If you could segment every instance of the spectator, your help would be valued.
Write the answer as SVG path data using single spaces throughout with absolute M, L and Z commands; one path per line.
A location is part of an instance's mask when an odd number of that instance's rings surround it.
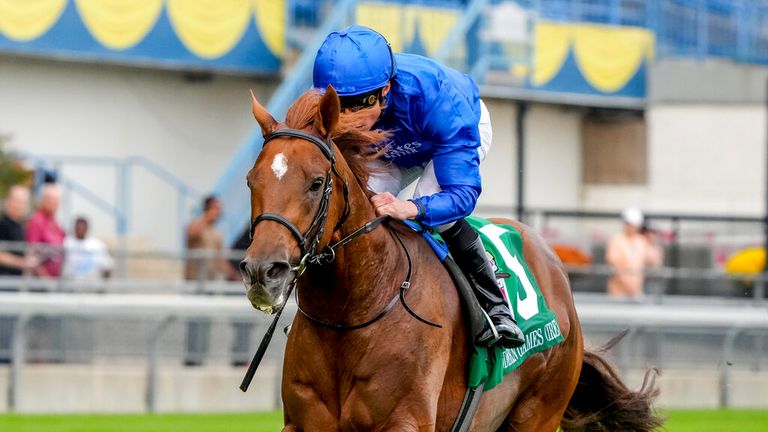
M 26 230 L 26 242 L 44 245 L 37 252 L 42 265 L 38 272 L 38 276 L 60 277 L 63 259 L 62 254 L 62 248 L 65 236 L 65 232 L 55 219 L 60 201 L 60 191 L 57 185 L 52 183 L 46 183 L 42 189 L 42 195 L 39 209 L 29 220 Z
M 652 242 L 649 236 L 644 235 L 641 231 L 644 221 L 644 217 L 641 211 L 635 208 L 627 208 L 622 213 L 622 219 L 624 223 L 623 231 L 614 236 L 609 242 L 606 249 L 606 260 L 613 270 L 613 274 L 608 282 L 608 294 L 617 297 L 641 298 L 644 294 L 643 290 L 644 274 L 647 267 L 660 265 L 662 260 L 662 253 L 660 248 Z
M 23 219 L 28 210 L 29 200 L 29 190 L 25 187 L 17 185 L 10 187 L 5 203 L 4 211 L 0 219 L 0 242 L 19 243 L 24 242 Z M 25 254 L 24 250 L 18 249 L 19 245 L 8 244 L 8 247 L 4 246 L 0 247 L 0 277 L 9 276 L 20 276 L 26 271 L 32 270 L 37 264 L 34 258 Z M 11 351 L 16 318 L 12 316 L 0 316 L 0 363 L 9 363 L 11 358 Z M 0 287 L 0 292 L 13 289 Z
M 188 251 L 200 253 L 203 255 L 210 254 L 210 258 L 197 255 L 187 259 L 185 269 L 185 279 L 190 280 L 214 280 L 228 277 L 232 270 L 224 258 L 219 255 L 222 250 L 222 234 L 214 225 L 221 215 L 222 210 L 220 200 L 213 196 L 207 196 L 203 202 L 203 214 L 191 222 L 187 228 L 187 247 Z
M 110 277 L 113 267 L 113 261 L 104 242 L 99 239 L 88 236 L 89 223 L 85 217 L 77 217 L 74 226 L 74 236 L 67 237 L 64 242 L 65 260 L 64 259 L 63 277 L 71 280 L 88 281 L 96 281 Z
M 59 208 L 61 192 L 57 184 L 48 182 L 42 185 L 40 203 L 38 209 L 30 218 L 26 227 L 26 241 L 31 244 L 29 248 L 42 264 L 36 268 L 35 274 L 40 277 L 57 278 L 61 275 L 63 259 L 63 247 L 65 232 L 56 220 L 56 214 Z M 28 323 L 28 342 L 27 346 L 30 352 L 29 361 L 43 361 L 60 362 L 64 360 L 65 349 L 63 336 L 66 326 L 63 319 L 59 317 L 33 316 Z M 47 290 L 43 287 L 38 289 Z
M 221 215 L 222 210 L 220 200 L 214 196 L 207 196 L 203 202 L 203 214 L 191 222 L 187 228 L 187 250 L 192 253 L 210 254 L 210 257 L 197 255 L 187 259 L 185 269 L 185 279 L 190 280 L 204 281 L 226 278 L 232 270 L 226 260 L 220 254 L 222 250 L 222 234 L 214 225 Z M 190 319 L 187 323 L 185 366 L 201 366 L 209 350 L 210 329 L 211 324 L 209 319 Z
M 0 241 L 19 243 L 24 242 L 24 230 L 22 225 L 23 219 L 28 210 L 29 200 L 29 191 L 25 186 L 16 185 L 11 187 L 5 202 L 4 212 L 0 218 Z M 0 276 L 21 276 L 24 271 L 28 271 L 34 269 L 37 263 L 33 257 L 26 255 L 24 250 L 20 250 L 17 246 L 9 245 L 0 248 Z

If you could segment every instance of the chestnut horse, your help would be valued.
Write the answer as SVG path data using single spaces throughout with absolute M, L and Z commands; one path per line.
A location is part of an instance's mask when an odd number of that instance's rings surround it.
M 354 113 L 341 115 L 337 93 L 330 86 L 325 92 L 309 91 L 289 109 L 285 125 L 277 122 L 253 97 L 253 113 L 265 136 L 265 145 L 247 178 L 251 201 L 252 241 L 241 267 L 249 301 L 258 309 L 270 314 L 282 307 L 295 284 L 300 307 L 288 335 L 282 381 L 282 393 L 286 431 L 448 431 L 456 419 L 467 385 L 469 349 L 460 300 L 450 276 L 423 238 L 396 222 L 359 229 L 376 218 L 367 187 L 369 159 L 376 157 L 376 144 L 388 139 L 386 132 L 357 130 Z M 562 425 L 562 430 L 651 431 L 659 424 L 650 407 L 655 391 L 651 382 L 636 393 L 626 388 L 611 367 L 597 354 L 583 351 L 583 338 L 566 274 L 555 254 L 535 232 L 518 222 L 502 220 L 523 232 L 525 257 L 550 308 L 557 316 L 564 342 L 529 358 L 499 385 L 483 394 L 470 431 L 555 431 Z M 402 305 L 395 301 L 405 280 L 411 281 Z M 441 324 L 441 329 L 428 325 L 414 317 Z

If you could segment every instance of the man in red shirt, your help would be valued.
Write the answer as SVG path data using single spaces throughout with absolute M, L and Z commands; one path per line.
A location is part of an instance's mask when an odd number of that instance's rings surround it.
M 43 245 L 43 247 L 35 248 L 42 264 L 41 268 L 38 272 L 40 276 L 60 277 L 63 258 L 62 249 L 65 236 L 65 232 L 55 218 L 60 202 L 60 190 L 56 184 L 45 184 L 42 189 L 40 206 L 27 223 L 26 232 L 26 239 L 27 243 Z

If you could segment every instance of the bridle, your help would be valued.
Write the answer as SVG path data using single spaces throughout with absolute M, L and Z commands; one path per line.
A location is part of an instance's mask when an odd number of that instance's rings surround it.
M 316 145 L 330 162 L 330 167 L 326 174 L 324 182 L 325 186 L 318 210 L 306 232 L 302 234 L 295 224 L 279 214 L 273 213 L 263 213 L 251 221 L 250 232 L 251 240 L 257 224 L 266 220 L 277 222 L 289 230 L 298 243 L 301 253 L 301 258 L 298 265 L 291 269 L 297 273 L 297 278 L 304 272 L 307 263 L 320 264 L 324 254 L 315 254 L 318 245 L 324 233 L 333 187 L 333 176 L 337 176 L 342 183 L 345 205 L 343 213 L 334 230 L 338 229 L 346 220 L 350 214 L 349 199 L 349 189 L 348 184 L 339 174 L 336 168 L 333 150 L 333 143 L 330 139 L 324 140 L 312 134 L 296 129 L 284 128 L 267 135 L 264 140 L 264 146 L 276 138 L 285 137 L 299 138 L 310 142 Z
M 257 224 L 266 220 L 277 222 L 289 230 L 298 243 L 301 250 L 301 258 L 298 264 L 292 268 L 295 277 L 289 286 L 288 297 L 308 265 L 324 265 L 332 263 L 336 256 L 335 249 L 344 245 L 356 238 L 372 231 L 390 217 L 379 217 L 372 220 L 332 245 L 328 245 L 320 253 L 315 252 L 323 235 L 328 215 L 333 187 L 333 176 L 337 176 L 342 183 L 344 198 L 344 211 L 334 230 L 338 230 L 350 215 L 349 192 L 348 184 L 336 169 L 333 147 L 333 141 L 329 138 L 325 140 L 304 131 L 288 128 L 284 128 L 267 135 L 264 140 L 264 145 L 279 137 L 290 137 L 303 139 L 316 145 L 330 162 L 330 167 L 326 174 L 324 191 L 317 211 L 308 229 L 304 234 L 290 221 L 281 215 L 274 213 L 263 213 L 251 221 L 250 234 L 251 240 Z M 412 272 L 412 261 L 408 251 L 399 235 L 392 231 L 400 246 L 404 250 L 408 265 L 407 275 L 398 292 L 385 308 L 372 318 L 361 324 L 345 325 L 328 323 L 314 317 L 303 310 L 299 304 L 297 295 L 297 309 L 310 321 L 321 326 L 338 330 L 349 331 L 367 327 L 380 319 L 392 309 L 399 299 L 408 313 L 424 324 L 440 328 L 441 326 L 418 316 L 408 305 L 405 300 L 405 294 L 410 287 Z

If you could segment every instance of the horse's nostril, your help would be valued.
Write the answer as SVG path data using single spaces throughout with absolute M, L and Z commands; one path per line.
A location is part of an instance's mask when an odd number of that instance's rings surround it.
M 248 264 L 246 260 L 242 260 L 239 264 L 239 268 L 242 274 L 247 274 L 247 266 Z
M 290 270 L 290 265 L 286 262 L 273 262 L 266 267 L 264 274 L 266 279 L 274 280 L 284 278 Z

